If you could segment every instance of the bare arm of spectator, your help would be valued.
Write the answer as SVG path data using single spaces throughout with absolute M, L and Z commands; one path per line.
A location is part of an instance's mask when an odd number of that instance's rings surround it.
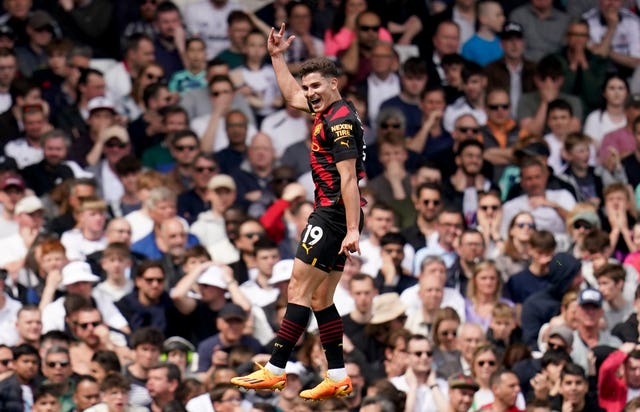
M 46 277 L 45 286 L 43 290 L 39 304 L 40 311 L 44 311 L 47 305 L 53 301 L 56 291 L 58 287 L 62 281 L 62 276 L 60 270 L 55 270 L 48 272 Z
M 513 151 L 512 148 L 506 147 L 507 148 L 494 147 L 485 150 L 483 154 L 484 159 L 490 163 L 497 166 L 503 166 L 511 164 L 511 160 Z
M 176 307 L 182 314 L 187 315 L 191 313 L 195 310 L 197 303 L 196 299 L 189 297 L 188 294 L 191 289 L 194 285 L 201 274 L 208 268 L 215 264 L 212 262 L 206 262 L 196 266 L 179 280 L 175 287 L 170 291 L 170 295 Z
M 407 141 L 407 148 L 417 153 L 422 153 L 427 142 L 430 131 L 434 135 L 439 135 L 442 131 L 440 124 L 443 114 L 443 112 L 439 110 L 432 110 L 423 122 L 421 127 L 415 136 L 414 136 Z
M 228 266 L 222 266 L 223 275 L 227 284 L 227 289 L 230 295 L 232 302 L 242 307 L 246 312 L 250 312 L 252 305 L 246 296 L 241 290 L 237 281 L 234 277 L 232 269 Z
M 549 103 L 558 97 L 561 85 L 561 79 L 550 79 L 552 78 L 540 79 L 535 76 L 534 81 L 540 95 L 540 102 L 534 116 L 521 119 L 520 127 L 528 131 L 532 134 L 542 134 L 545 128 L 548 104 Z
M 397 44 L 402 45 L 410 45 L 412 42 L 415 36 L 421 32 L 423 27 L 420 18 L 412 14 L 405 22 L 401 24 L 393 22 L 389 22 L 388 27 L 389 31 L 393 34 L 398 34 L 403 33 L 399 40 L 398 38 Z
M 257 29 L 263 33 L 267 36 L 269 35 L 271 28 L 266 23 L 256 16 L 254 12 L 250 11 L 245 11 L 245 12 L 249 17 L 253 25 Z
M 104 138 L 109 138 L 101 134 L 99 138 L 97 139 L 92 148 L 85 158 L 88 166 L 94 166 L 99 162 L 102 157 L 105 143 Z
M 228 112 L 231 107 L 233 99 L 233 94 L 219 94 L 218 96 L 214 96 L 213 108 L 209 121 L 200 141 L 201 150 L 206 153 L 210 153 L 214 150 L 217 132 L 220 123 L 223 119 L 224 114 Z
M 357 40 L 354 40 L 344 53 L 340 58 L 344 72 L 350 75 L 354 75 L 358 72 L 359 64 L 359 45 Z

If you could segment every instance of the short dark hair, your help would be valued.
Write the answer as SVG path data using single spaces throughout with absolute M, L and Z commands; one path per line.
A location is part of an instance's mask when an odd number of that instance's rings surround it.
M 573 110 L 572 106 L 565 100 L 559 98 L 549 102 L 547 109 L 547 118 L 551 112 L 555 110 L 561 110 L 569 112 L 570 116 L 573 116 Z
M 483 67 L 476 63 L 467 61 L 464 65 L 461 74 L 462 79 L 463 83 L 467 83 L 471 77 L 476 76 L 482 76 L 487 77 L 486 73 L 483 68 Z
M 205 247 L 201 245 L 194 245 L 186 250 L 184 257 L 185 262 L 190 258 L 203 257 L 207 259 L 207 260 L 211 260 L 211 256 Z
M 134 155 L 126 155 L 117 161 L 114 168 L 117 176 L 122 177 L 131 174 L 140 172 L 142 169 L 142 165 L 139 159 Z
M 480 149 L 481 152 L 484 152 L 484 148 L 483 144 L 479 141 L 475 139 L 468 139 L 461 142 L 460 142 L 457 149 L 455 153 L 456 157 L 461 155 L 464 150 L 469 147 L 474 146 Z
M 141 32 L 136 32 L 126 37 L 124 46 L 125 52 L 136 51 L 140 46 L 143 41 L 147 41 L 153 43 L 153 41 L 151 37 L 145 33 Z
M 610 239 L 608 233 L 600 229 L 596 229 L 591 231 L 586 234 L 583 240 L 583 249 L 591 254 L 604 252 L 610 245 Z
M 12 99 L 13 104 L 15 105 L 18 97 L 23 98 L 33 90 L 35 89 L 39 89 L 38 85 L 32 81 L 26 78 L 18 77 L 12 81 L 9 89 L 9 93 Z
M 426 182 L 421 184 L 415 189 L 416 198 L 419 198 L 422 191 L 425 190 L 430 190 L 438 192 L 439 196 L 442 197 L 442 189 L 441 185 L 434 183 L 430 182 Z
M 138 266 L 135 273 L 135 278 L 141 278 L 147 270 L 155 268 L 161 270 L 165 277 L 165 271 L 163 266 L 161 262 L 156 260 L 143 260 Z
M 179 13 L 180 15 L 180 9 L 171 1 L 162 1 L 157 5 L 155 18 L 156 18 L 162 13 L 172 12 L 174 11 Z
M 598 279 L 601 277 L 608 277 L 615 282 L 613 283 L 624 282 L 626 278 L 626 272 L 623 265 L 616 263 L 607 263 L 595 270 L 594 276 Z
M 337 67 L 335 63 L 331 60 L 325 57 L 318 57 L 309 59 L 302 63 L 300 67 L 299 74 L 301 78 L 309 74 L 314 73 L 318 73 L 327 78 L 339 77 L 339 72 Z
M 564 377 L 568 375 L 581 377 L 582 379 L 586 381 L 586 376 L 584 368 L 581 366 L 572 362 L 571 363 L 567 363 L 563 368 L 561 372 L 561 380 L 565 378 Z
M 81 383 L 85 381 L 95 383 L 97 384 L 98 382 L 96 378 L 90 375 L 80 375 L 76 378 L 75 382 L 76 386 L 76 391 L 80 383 Z
M 167 374 L 167 381 L 176 381 L 179 383 L 181 380 L 181 373 L 178 367 L 174 363 L 168 362 L 158 362 L 150 367 L 149 370 L 165 369 Z
M 544 79 L 548 77 L 555 79 L 563 76 L 563 69 L 562 64 L 558 58 L 552 55 L 547 56 L 542 58 L 538 63 L 535 70 L 535 75 L 541 79 Z
M 278 244 L 274 241 L 267 237 L 260 237 L 254 244 L 254 254 L 257 254 L 258 251 L 265 250 L 269 250 L 278 249 Z
M 134 349 L 139 346 L 143 344 L 149 344 L 155 346 L 161 351 L 163 344 L 164 340 L 164 336 L 163 332 L 159 329 L 155 327 L 142 327 L 134 332 L 131 336 L 131 348 Z
M 379 242 L 381 247 L 382 247 L 389 244 L 393 244 L 400 245 L 404 246 L 407 242 L 406 238 L 400 233 L 398 232 L 388 232 L 381 237 Z
M 167 118 L 171 115 L 176 114 L 183 114 L 186 118 L 188 123 L 189 117 L 187 112 L 182 106 L 178 105 L 171 105 L 165 107 L 160 110 L 160 114 L 161 114 L 163 122 L 166 122 Z
M 233 23 L 238 22 L 242 22 L 242 21 L 250 23 L 253 26 L 251 19 L 248 14 L 243 11 L 239 10 L 235 10 L 231 12 L 230 12 L 227 18 L 227 23 L 230 27 Z
M 557 243 L 552 233 L 548 231 L 544 230 L 540 230 L 532 233 L 530 238 L 529 245 L 532 249 L 545 252 L 552 252 L 556 249 Z
M 145 106 L 149 104 L 150 99 L 155 98 L 158 94 L 161 89 L 167 89 L 168 87 L 166 83 L 162 82 L 155 82 L 150 84 L 144 88 L 143 93 L 143 101 Z
M 507 374 L 511 374 L 515 376 L 518 376 L 512 371 L 502 367 L 497 370 L 491 374 L 489 383 L 491 388 L 492 387 L 500 383 L 503 375 Z
M 16 360 L 23 356 L 33 356 L 37 357 L 39 363 L 40 361 L 40 357 L 39 352 L 36 348 L 29 344 L 23 343 L 13 348 L 13 359 Z
M 192 138 L 199 142 L 197 134 L 192 130 L 188 129 L 183 130 L 179 131 L 173 133 L 171 137 L 171 145 L 173 146 L 180 140 L 187 137 Z
M 114 351 L 108 350 L 97 350 L 93 355 L 91 359 L 92 362 L 96 362 L 98 364 L 107 372 L 119 372 L 121 369 L 121 365 L 119 359 L 117 355 Z
M 541 361 L 542 369 L 551 364 L 558 365 L 563 362 L 566 364 L 573 362 L 571 356 L 564 350 L 548 350 L 542 355 Z
M 105 392 L 110 389 L 120 389 L 128 392 L 131 388 L 131 384 L 129 380 L 125 376 L 120 373 L 116 372 L 111 372 L 105 377 L 101 384 L 100 388 L 101 392 Z
M 62 395 L 62 389 L 61 385 L 57 384 L 49 383 L 43 383 L 38 385 L 33 392 L 33 402 L 36 403 L 39 399 L 44 398 L 50 396 L 54 397 L 59 402 L 58 398 Z
M 417 57 L 411 57 L 405 61 L 402 67 L 402 72 L 403 76 L 426 76 L 428 72 L 427 66 L 424 60 Z
M 58 330 L 51 330 L 41 335 L 39 339 L 39 343 L 42 344 L 48 341 L 62 341 L 70 344 L 72 339 L 66 332 Z
M 235 88 L 234 84 L 233 82 L 229 76 L 225 75 L 220 75 L 220 74 L 212 77 L 209 81 L 207 85 L 208 89 L 209 90 L 214 83 L 225 82 L 231 85 L 234 90 Z

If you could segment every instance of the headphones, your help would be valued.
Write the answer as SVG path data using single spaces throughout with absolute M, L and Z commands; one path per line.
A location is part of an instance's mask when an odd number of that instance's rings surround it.
M 193 352 L 189 351 L 187 351 L 186 354 L 187 365 L 191 364 L 191 363 L 193 359 Z M 163 362 L 167 362 L 168 360 L 168 353 L 164 353 L 160 355 L 160 360 Z M 180 351 L 184 353 L 185 352 L 178 349 L 174 349 L 171 351 Z

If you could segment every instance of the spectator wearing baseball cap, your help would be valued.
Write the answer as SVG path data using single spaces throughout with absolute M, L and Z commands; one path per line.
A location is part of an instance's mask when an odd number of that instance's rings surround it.
M 0 197 L 0 204 L 2 204 L 2 211 L 0 214 L 0 239 L 15 233 L 18 231 L 18 225 L 15 219 L 14 212 L 16 204 L 25 196 L 25 184 L 23 180 L 20 176 L 11 173 L 7 173 L 0 181 L 0 192 L 3 196 Z
M 65 321 L 66 313 L 64 296 L 52 301 L 56 289 L 61 286 L 70 294 L 76 294 L 93 301 L 100 312 L 106 325 L 125 333 L 131 333 L 127 320 L 116 307 L 110 297 L 92 286 L 101 279 L 93 273 L 88 263 L 80 261 L 75 261 L 67 264 L 62 268 L 60 283 L 50 282 L 45 286 L 40 304 L 42 309 L 42 333 L 46 333 L 52 330 L 65 330 Z
M 475 393 L 479 390 L 479 386 L 471 376 L 460 373 L 456 373 L 448 378 L 448 407 L 447 412 L 466 412 L 470 409 L 473 402 Z
M 221 308 L 215 321 L 219 331 L 220 332 L 201 342 L 198 346 L 198 372 L 209 372 L 211 367 L 226 365 L 226 356 L 214 352 L 220 351 L 228 353 L 233 347 L 240 345 L 248 347 L 254 354 L 265 353 L 264 349 L 260 342 L 251 335 L 244 334 L 244 330 L 248 317 L 247 312 L 239 305 L 232 303 L 227 303 Z M 220 365 L 215 363 L 220 361 Z
M 33 242 L 38 234 L 42 229 L 44 222 L 44 208 L 40 199 L 33 195 L 29 195 L 22 198 L 16 205 L 14 209 L 14 218 L 18 225 L 18 232 L 0 239 L 0 268 L 19 264 L 26 255 Z
M 193 329 L 193 341 L 196 345 L 205 339 L 219 332 L 216 322 L 212 321 L 218 316 L 220 310 L 228 301 L 225 295 L 229 292 L 230 300 L 247 311 L 251 310 L 251 303 L 244 294 L 240 291 L 238 283 L 233 277 L 233 273 L 228 266 L 219 266 L 207 261 L 191 268 L 178 282 L 170 293 L 176 307 L 183 315 L 191 315 L 194 320 Z M 197 283 L 200 294 L 199 298 L 194 297 L 191 290 Z
M 25 29 L 29 40 L 28 44 L 16 47 L 16 54 L 18 58 L 18 64 L 20 73 L 26 77 L 32 77 L 35 70 L 41 67 L 46 67 L 48 64 L 48 57 L 45 49 L 55 37 L 55 31 L 56 23 L 48 13 L 42 10 L 35 10 L 30 15 Z
M 191 225 L 191 233 L 197 236 L 201 243 L 208 248 L 217 242 L 224 240 L 226 236 L 224 217 L 223 216 L 226 210 L 236 202 L 237 188 L 235 182 L 231 176 L 224 174 L 219 174 L 212 177 L 209 181 L 207 187 L 206 197 L 211 206 L 210 209 L 199 214 L 197 220 Z
M 116 172 L 116 164 L 123 158 L 131 153 L 131 146 L 129 133 L 124 127 L 115 124 L 105 128 L 99 133 L 97 141 L 87 156 L 87 161 L 89 165 L 87 171 L 93 174 L 98 186 L 98 191 L 104 199 L 109 203 L 118 201 L 124 194 L 124 188 Z
M 588 288 L 580 291 L 578 297 L 578 327 L 574 332 L 574 336 L 571 355 L 575 363 L 587 370 L 589 365 L 588 358 L 588 352 L 597 346 L 607 346 L 618 347 L 623 343 L 618 338 L 610 334 L 610 325 L 608 330 L 601 330 L 601 322 L 604 316 L 603 304 L 604 300 L 602 293 L 598 289 Z

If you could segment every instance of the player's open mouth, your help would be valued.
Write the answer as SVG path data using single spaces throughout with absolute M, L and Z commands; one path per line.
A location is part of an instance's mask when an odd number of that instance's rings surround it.
M 315 99 L 310 100 L 310 102 L 313 106 L 318 105 L 321 101 L 321 99 L 319 98 Z

